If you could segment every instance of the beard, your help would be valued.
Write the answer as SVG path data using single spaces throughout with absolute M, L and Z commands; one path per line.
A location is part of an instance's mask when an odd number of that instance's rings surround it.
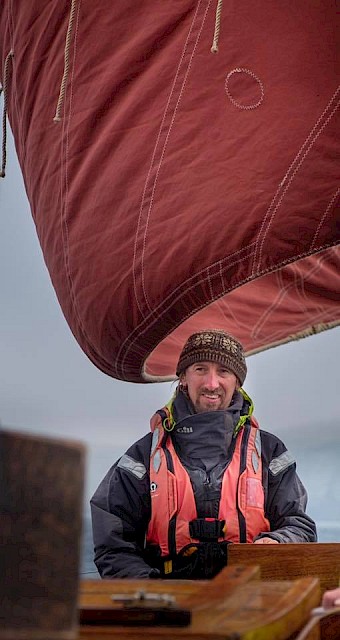
M 202 389 L 199 393 L 197 399 L 195 399 L 194 406 L 196 413 L 211 411 L 216 411 L 225 409 L 230 405 L 226 403 L 226 396 L 223 390 L 216 392 L 210 392 L 206 389 Z

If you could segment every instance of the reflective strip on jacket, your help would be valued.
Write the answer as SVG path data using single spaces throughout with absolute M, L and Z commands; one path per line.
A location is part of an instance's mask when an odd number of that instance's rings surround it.
M 198 518 L 194 494 L 189 475 L 180 460 L 175 450 L 170 436 L 163 428 L 161 415 L 156 414 L 151 424 L 153 435 L 151 450 L 150 465 L 151 517 L 147 533 L 147 544 L 159 546 L 162 557 L 178 555 L 187 545 L 200 542 L 189 535 L 189 522 Z M 218 539 L 220 541 L 252 543 L 255 537 L 262 532 L 270 531 L 270 525 L 265 516 L 264 507 L 264 491 L 262 483 L 262 468 L 260 431 L 255 420 L 251 418 L 250 425 L 245 425 L 236 436 L 236 444 L 232 458 L 223 475 L 218 519 L 226 521 L 225 536 Z

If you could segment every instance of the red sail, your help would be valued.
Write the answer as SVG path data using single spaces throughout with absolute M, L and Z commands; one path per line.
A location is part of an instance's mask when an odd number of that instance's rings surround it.
M 209 327 L 224 328 L 238 336 L 249 354 L 339 324 L 340 310 L 339 242 L 340 234 L 335 133 L 340 91 L 337 85 L 335 25 L 340 12 L 335 1 L 286 3 L 269 1 L 155 0 L 151 2 L 66 0 L 3 0 L 0 18 L 2 76 L 8 114 L 44 258 L 66 320 L 85 353 L 103 371 L 116 378 L 139 382 L 163 379 L 173 376 L 180 346 L 193 329 Z

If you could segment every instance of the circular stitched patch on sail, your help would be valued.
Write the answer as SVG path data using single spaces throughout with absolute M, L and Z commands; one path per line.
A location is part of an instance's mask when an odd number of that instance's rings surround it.
M 229 72 L 225 80 L 225 91 L 232 104 L 238 108 L 247 110 L 259 107 L 264 98 L 264 89 L 263 84 L 259 78 L 251 71 L 245 68 L 236 68 Z

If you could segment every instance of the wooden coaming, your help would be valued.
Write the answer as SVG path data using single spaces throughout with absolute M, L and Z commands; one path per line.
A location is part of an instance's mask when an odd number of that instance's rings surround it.
M 145 635 L 155 640 L 172 640 L 176 638 L 185 638 L 192 640 L 271 640 L 286 640 L 307 623 L 311 609 L 319 603 L 320 596 L 318 579 L 308 577 L 293 581 L 266 582 L 258 579 L 258 569 L 249 572 L 247 567 L 226 567 L 215 580 L 194 582 L 184 581 L 148 581 L 118 580 L 92 584 L 84 583 L 80 596 L 80 607 L 92 605 L 109 606 L 111 594 L 125 591 L 132 593 L 141 588 L 175 595 L 178 605 L 192 609 L 192 621 L 190 626 L 181 628 L 114 626 L 97 627 L 81 626 L 79 638 L 83 640 L 101 640 L 118 637 L 133 640 L 140 640 Z
M 228 548 L 228 565 L 259 565 L 261 572 L 261 579 L 266 580 L 294 580 L 306 576 L 314 576 L 319 578 L 321 592 L 338 587 L 340 578 L 340 543 L 301 543 L 297 544 L 257 545 L 231 544 Z

